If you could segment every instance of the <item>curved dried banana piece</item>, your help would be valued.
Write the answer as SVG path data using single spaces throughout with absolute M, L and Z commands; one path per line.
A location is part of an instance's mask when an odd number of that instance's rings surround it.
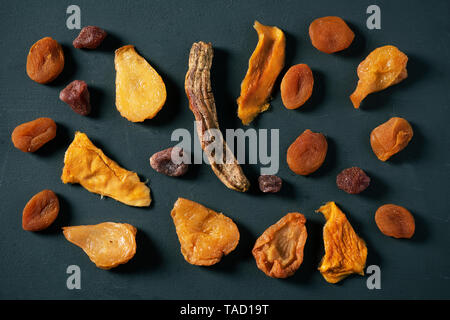
M 136 228 L 129 224 L 123 223 L 104 222 L 96 225 L 87 225 L 64 227 L 63 234 L 68 241 L 80 247 L 89 256 L 90 260 L 96 264 L 96 266 L 102 269 L 110 269 L 116 267 L 121 264 L 127 263 L 136 254 L 136 243 L 135 239 L 136 233 Z
M 334 202 L 328 202 L 316 211 L 322 213 L 325 217 L 327 221 L 324 227 L 323 232 L 325 254 L 320 264 L 319 269 L 325 280 L 330 283 L 337 283 L 349 275 L 355 273 L 364 275 L 364 268 L 366 263 L 367 253 L 367 248 L 364 241 L 357 235 L 344 214 L 337 206 Z
M 407 72 L 406 68 L 408 57 L 396 47 L 391 45 L 380 47 L 371 52 L 360 64 L 357 69 L 357 73 L 359 79 L 356 90 L 351 94 L 350 98 L 355 108 L 359 108 L 362 101 L 368 94 L 375 92 L 380 91 L 398 83 L 407 78 Z

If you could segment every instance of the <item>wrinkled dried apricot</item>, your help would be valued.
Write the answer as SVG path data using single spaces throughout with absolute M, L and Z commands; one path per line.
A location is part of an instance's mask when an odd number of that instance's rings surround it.
M 43 230 L 50 226 L 54 222 L 58 215 L 60 207 L 58 198 L 53 191 L 49 190 L 43 190 L 35 195 L 30 199 L 26 205 L 23 210 L 22 219 L 22 226 L 24 230 L 31 231 L 38 231 Z
M 49 37 L 45 37 L 34 43 L 29 52 L 27 58 L 26 70 L 29 77 L 34 81 L 43 84 L 53 81 L 62 71 L 64 67 L 64 54 L 61 45 L 55 40 Z
M 415 229 L 415 221 L 413 215 L 404 207 L 392 204 L 386 204 L 378 208 L 375 215 L 375 221 L 380 231 L 387 236 L 398 238 L 410 238 L 414 235 Z
M 365 172 L 361 169 L 357 167 L 353 167 L 342 170 L 337 176 L 336 181 L 338 188 L 350 194 L 358 194 L 365 190 L 370 184 L 370 179 Z
M 136 229 L 134 226 L 124 223 L 105 222 L 95 225 L 87 225 L 64 227 L 63 234 L 68 241 L 83 249 L 90 259 L 98 268 L 105 269 L 110 269 L 126 263 L 133 258 L 136 252 Z
M 12 131 L 11 139 L 15 147 L 20 150 L 24 152 L 34 152 L 40 148 L 45 144 L 56 137 L 57 124 L 53 120 L 49 118 L 39 118 L 19 125 Z
M 280 88 L 281 90 L 281 95 L 284 106 L 288 109 L 295 109 L 301 106 L 311 97 L 314 83 L 314 80 L 312 72 L 308 65 L 304 64 L 298 64 L 289 68 L 282 80 Z
M 397 117 L 393 117 L 386 122 L 378 126 L 371 132 L 370 139 L 371 147 L 376 156 L 382 161 L 386 161 L 393 155 L 399 152 L 405 148 L 413 137 L 413 129 L 407 120 Z
M 238 244 L 240 236 L 239 231 L 236 225 L 231 219 L 200 204 L 190 200 L 182 198 L 178 198 L 174 205 L 171 214 L 174 223 L 181 247 L 181 252 L 187 262 L 194 265 L 209 266 L 215 264 L 221 260 L 222 256 L 226 255 L 235 249 Z
M 325 254 L 318 268 L 325 280 L 330 283 L 336 283 L 353 273 L 364 275 L 364 268 L 366 263 L 367 253 L 367 248 L 364 241 L 355 232 L 345 215 L 337 206 L 334 202 L 328 202 L 316 211 L 322 213 L 325 217 L 327 221 L 323 229 L 323 234 Z
M 71 107 L 73 111 L 81 115 L 88 115 L 91 111 L 90 96 L 86 82 L 79 80 L 74 80 L 61 91 L 59 97 L 62 101 L 66 103 Z
M 287 162 L 290 169 L 295 173 L 301 175 L 308 175 L 316 171 L 324 162 L 327 152 L 328 145 L 325 136 L 320 133 L 315 133 L 308 129 L 307 129 L 291 144 L 287 151 Z
M 328 16 L 316 19 L 309 25 L 309 35 L 313 46 L 320 51 L 327 53 L 332 53 L 344 50 L 350 46 L 354 39 L 355 35 L 353 31 L 349 27 L 342 18 L 334 16 Z
M 306 220 L 303 214 L 296 213 L 289 213 L 278 221 L 277 223 L 271 226 L 258 238 L 252 251 L 254 257 L 256 261 L 258 268 L 267 275 L 274 278 L 285 278 L 293 275 L 300 266 L 303 260 L 303 250 L 307 237 Z
M 391 45 L 380 47 L 371 52 L 359 65 L 357 69 L 357 74 L 359 79 L 356 90 L 351 94 L 350 98 L 355 108 L 359 108 L 362 101 L 368 94 L 375 92 L 380 91 L 398 83 L 407 78 L 407 72 L 406 68 L 408 57 L 396 47 Z
M 96 26 L 87 26 L 82 28 L 77 38 L 73 40 L 73 46 L 76 48 L 81 49 L 79 48 L 93 49 L 97 48 L 103 41 L 107 35 L 106 31 Z

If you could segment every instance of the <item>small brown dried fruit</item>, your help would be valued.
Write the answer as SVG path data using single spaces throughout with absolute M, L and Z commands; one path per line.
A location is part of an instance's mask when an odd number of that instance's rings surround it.
M 26 205 L 23 210 L 22 219 L 22 226 L 24 230 L 31 231 L 38 231 L 43 230 L 50 226 L 54 222 L 58 215 L 60 207 L 58 198 L 53 191 L 49 190 L 43 190 L 35 195 L 30 199 Z
M 301 175 L 308 175 L 316 171 L 324 162 L 327 152 L 328 145 L 325 136 L 320 133 L 315 133 L 308 129 L 307 129 L 289 146 L 287 153 L 287 162 L 290 169 L 295 173 Z
M 183 161 L 184 153 L 184 149 L 177 147 L 173 147 L 158 152 L 153 155 L 150 159 L 150 164 L 153 169 L 160 173 L 170 176 L 182 176 L 188 171 L 189 165 Z
M 107 35 L 106 31 L 96 26 L 85 26 L 80 32 L 76 39 L 73 40 L 73 46 L 76 48 L 81 49 L 79 48 L 93 49 L 97 48 L 103 41 Z
M 375 217 L 375 221 L 380 231 L 387 236 L 390 236 L 396 238 L 410 238 L 414 235 L 415 229 L 415 221 L 413 215 L 404 207 L 392 204 L 385 204 L 379 208 L 376 212 Z
M 338 188 L 350 194 L 358 194 L 363 191 L 368 187 L 370 183 L 370 179 L 364 171 L 358 167 L 353 167 L 342 170 L 337 176 L 336 181 Z
M 57 125 L 52 119 L 48 118 L 39 118 L 32 121 L 24 123 L 16 127 L 12 132 L 11 139 L 15 147 L 20 150 L 24 152 L 34 152 L 40 148 L 45 144 L 51 140 L 56 136 Z
M 45 37 L 34 43 L 29 52 L 27 58 L 27 63 L 26 70 L 29 77 L 34 81 L 42 84 L 46 84 L 54 80 L 62 71 L 64 67 L 64 54 L 61 45 L 55 40 L 49 37 Z
M 273 175 L 260 175 L 258 179 L 259 187 L 262 192 L 267 193 L 275 193 L 279 192 L 282 186 L 282 180 L 280 177 Z
M 316 19 L 310 24 L 309 31 L 310 38 L 313 46 L 320 51 L 327 53 L 332 53 L 344 50 L 344 49 L 348 48 L 353 41 L 355 36 L 353 31 L 349 27 L 342 18 L 334 16 L 328 16 Z
M 304 64 L 298 64 L 289 68 L 289 69 L 284 76 L 281 82 L 280 91 L 281 89 L 281 95 L 284 106 L 288 109 L 296 109 L 303 105 L 311 96 L 313 90 L 314 80 L 312 72 L 308 65 Z
M 72 110 L 81 115 L 88 115 L 91 111 L 90 96 L 86 82 L 79 80 L 74 80 L 61 91 L 59 97 L 62 101 L 68 104 L 72 109 Z
M 285 278 L 293 275 L 300 266 L 303 260 L 303 251 L 307 236 L 307 232 L 305 224 L 306 220 L 303 214 L 296 213 L 289 213 L 278 221 L 277 223 L 271 226 L 258 238 L 252 251 L 254 257 L 256 261 L 258 268 L 267 275 L 274 278 Z

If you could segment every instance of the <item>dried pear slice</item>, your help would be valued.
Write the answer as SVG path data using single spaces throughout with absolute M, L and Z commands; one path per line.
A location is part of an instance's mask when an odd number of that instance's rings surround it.
M 121 264 L 127 263 L 136 254 L 136 229 L 134 226 L 124 223 L 105 222 L 95 225 L 87 225 L 64 227 L 63 234 L 68 241 L 80 247 L 89 256 L 90 260 L 96 264 L 96 266 L 102 269 L 110 269 L 116 267 Z
M 141 122 L 147 119 L 153 118 L 162 108 L 166 100 L 166 87 L 161 77 L 147 61 L 135 51 L 134 45 L 127 45 L 120 48 L 115 51 L 116 87 L 116 107 L 122 116 L 133 122 Z
M 61 178 L 63 183 L 79 183 L 86 189 L 91 192 L 110 197 L 127 205 L 140 207 L 149 206 L 151 201 L 150 194 L 150 190 L 144 183 L 140 181 L 138 175 L 121 167 L 115 162 L 110 159 L 98 148 L 90 141 L 86 134 L 80 132 L 76 132 L 75 137 L 65 154 L 63 172 Z

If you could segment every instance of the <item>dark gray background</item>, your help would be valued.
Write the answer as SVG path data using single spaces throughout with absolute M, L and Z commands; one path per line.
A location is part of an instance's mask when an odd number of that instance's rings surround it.
M 449 298 L 449 175 L 450 171 L 448 122 L 449 116 L 449 1 L 130 1 L 55 1 L 5 1 L 1 3 L 0 98 L 0 298 L 127 299 L 331 299 Z M 259 165 L 245 165 L 244 170 L 253 183 L 252 191 L 243 194 L 227 189 L 206 165 L 197 165 L 184 177 L 177 179 L 164 176 L 152 170 L 148 162 L 149 155 L 173 144 L 169 138 L 175 128 L 187 128 L 193 133 L 193 119 L 183 88 L 190 46 L 195 40 L 211 41 L 215 49 L 212 76 L 221 129 L 243 127 L 236 115 L 236 99 L 252 53 L 257 43 L 257 35 L 252 26 L 255 20 L 282 28 L 287 38 L 286 69 L 293 64 L 306 63 L 312 68 L 315 79 L 314 95 L 300 111 L 283 108 L 277 84 L 270 110 L 259 116 L 250 128 L 280 128 L 280 176 L 284 181 L 282 193 L 266 196 L 256 190 Z M 76 130 L 84 132 L 113 159 L 126 168 L 137 172 L 143 180 L 149 179 L 153 201 L 150 208 L 133 208 L 89 192 L 78 185 L 64 185 L 60 180 L 64 154 Z M 194 267 L 183 260 L 170 213 L 174 201 L 180 196 L 199 202 L 232 218 L 239 225 L 241 240 L 236 250 L 213 267 Z M 367 290 L 366 277 L 352 276 L 336 285 L 328 284 L 317 270 L 323 251 L 321 231 L 325 219 L 313 211 L 330 199 L 337 202 L 368 247 L 367 265 L 380 265 L 382 275 L 382 290 Z M 163 77 L 168 91 L 167 103 L 157 117 L 140 124 L 132 123 L 121 117 L 115 106 L 114 49 L 132 43 Z M 303 264 L 293 277 L 282 280 L 271 279 L 258 270 L 251 255 L 254 240 L 268 227 L 288 212 L 303 212 L 307 219 L 308 236 Z M 127 222 L 137 227 L 138 253 L 129 263 L 109 271 L 98 269 L 79 248 L 67 242 L 60 231 L 61 226 L 99 223 L 105 221 Z M 357 83 L 356 67 L 374 48 L 392 43 L 408 55 L 408 78 L 396 86 L 370 96 L 363 102 L 361 110 L 354 110 L 349 98 Z M 307 128 L 327 134 L 329 149 L 324 166 L 309 177 L 296 176 L 287 167 L 284 154 L 291 142 Z M 40 85 L 28 79 L 25 70 L 27 52 L 33 43 L 44 36 L 51 36 L 63 45 L 67 64 L 61 76 L 50 85 Z M 314 18 L 334 14 L 345 19 L 356 33 L 355 41 L 346 52 L 330 55 L 317 51 L 310 43 L 307 28 Z M 406 149 L 386 163 L 379 161 L 371 151 L 369 139 L 370 130 L 393 116 L 403 116 L 413 125 L 414 137 Z M 26 232 L 21 229 L 21 210 L 32 195 L 46 188 L 54 190 L 61 200 L 60 216 L 49 230 L 39 233 Z M 34 154 L 25 154 L 13 147 L 9 137 L 15 125 L 47 115 L 58 123 L 58 137 Z M 381 235 L 374 221 L 374 212 L 384 203 L 395 203 L 409 208 L 416 218 L 416 233 L 412 240 L 398 240 Z M 111 34 L 97 51 L 75 50 L 70 44 L 79 31 L 66 29 L 66 9 L 71 3 L 81 6 L 81 25 L 99 25 Z M 75 78 L 88 82 L 94 112 L 88 117 L 79 116 L 58 99 L 59 91 Z M 369 189 L 359 195 L 349 195 L 337 189 L 335 179 L 337 173 L 349 166 L 361 166 L 373 178 Z M 72 264 L 80 265 L 82 273 L 82 290 L 66 289 L 66 267 Z M 382 30 L 366 29 L 366 9 L 371 3 L 381 6 Z

